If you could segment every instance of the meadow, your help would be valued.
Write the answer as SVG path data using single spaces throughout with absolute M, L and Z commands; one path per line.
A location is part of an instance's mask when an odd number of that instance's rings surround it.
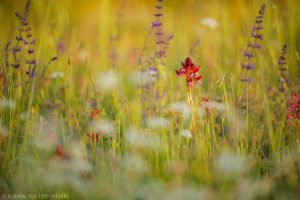
M 177 0 L 63 0 L 0 0 L 0 166 L 0 199 L 124 199 L 133 200 L 263 199 L 300 199 L 300 28 L 299 13 L 300 1 L 296 0 Z

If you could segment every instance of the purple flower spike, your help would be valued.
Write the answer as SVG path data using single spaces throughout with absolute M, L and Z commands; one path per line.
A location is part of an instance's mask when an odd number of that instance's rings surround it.
M 286 64 L 287 64 L 285 60 L 286 60 L 287 49 L 287 45 L 283 45 L 280 56 L 278 61 L 279 69 L 279 79 L 278 77 L 279 83 L 279 91 L 283 93 L 285 92 L 285 89 L 289 83 L 289 81 L 286 74 L 287 68 L 286 69 Z
M 16 69 L 21 68 L 22 72 L 26 72 L 26 73 L 30 83 L 33 77 L 37 75 L 43 76 L 45 74 L 36 74 L 37 61 L 34 55 L 35 50 L 34 45 L 36 44 L 36 40 L 33 37 L 29 23 L 28 19 L 30 6 L 31 4 L 31 0 L 27 0 L 23 12 L 16 12 L 15 15 L 19 22 L 19 27 L 17 28 L 18 34 L 14 36 L 15 38 L 14 42 L 9 42 L 6 46 L 4 50 L 4 66 L 11 67 Z M 54 57 L 50 61 L 53 62 L 58 58 Z M 12 61 L 10 63 L 10 56 Z M 18 53 L 22 51 L 22 54 Z M 26 58 L 24 54 L 27 54 Z M 23 44 L 25 47 L 24 49 Z
M 255 19 L 254 24 L 251 31 L 249 41 L 244 51 L 243 52 L 243 61 L 241 65 L 241 67 L 244 71 L 244 77 L 240 80 L 244 83 L 248 83 L 252 82 L 252 78 L 248 77 L 250 73 L 247 73 L 248 70 L 252 70 L 255 68 L 254 55 L 256 49 L 260 49 L 262 48 L 261 44 L 257 43 L 261 40 L 263 40 L 263 35 L 260 30 L 263 30 L 263 18 L 265 11 L 265 4 L 262 4 L 258 14 Z

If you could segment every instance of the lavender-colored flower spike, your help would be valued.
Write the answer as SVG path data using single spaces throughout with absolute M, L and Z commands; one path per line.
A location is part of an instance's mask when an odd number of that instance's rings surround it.
M 163 36 L 162 25 L 163 25 L 161 21 L 161 17 L 163 16 L 162 9 L 163 8 L 162 5 L 163 0 L 157 0 L 157 3 L 155 7 L 156 8 L 156 12 L 154 13 L 155 19 L 155 21 L 150 23 L 152 24 L 151 26 L 155 31 L 156 40 L 156 44 L 159 48 L 159 49 L 155 55 L 156 58 L 156 56 L 159 57 L 161 59 L 163 56 L 163 48 L 162 46 L 164 45 L 162 41 L 163 41 Z
M 11 66 L 11 67 L 16 69 L 21 68 L 25 71 L 28 77 L 30 83 L 37 74 L 36 72 L 37 62 L 35 55 L 34 56 L 35 50 L 35 46 L 36 42 L 31 31 L 32 30 L 30 26 L 28 21 L 30 5 L 31 5 L 31 0 L 27 0 L 23 13 L 17 11 L 15 14 L 19 22 L 19 27 L 17 28 L 18 34 L 14 37 L 14 41 L 7 43 L 7 44 L 4 50 L 5 56 L 5 66 L 7 67 Z M 49 63 L 55 62 L 56 58 L 57 57 L 53 57 Z M 9 54 L 13 55 L 12 56 L 12 61 L 9 60 Z M 22 54 L 27 54 L 25 55 Z M 50 64 L 46 65 L 47 66 Z
M 28 0 L 25 6 L 23 15 L 19 14 L 16 13 L 17 18 L 20 20 L 21 27 L 19 29 L 19 39 L 21 38 L 20 42 L 21 41 L 23 41 L 23 43 L 27 50 L 26 51 L 28 55 L 28 58 L 25 63 L 27 66 L 27 70 L 26 74 L 27 74 L 29 79 L 31 80 L 35 74 L 35 68 L 37 64 L 33 54 L 34 54 L 35 50 L 34 46 L 35 44 L 35 40 L 31 32 L 31 28 L 29 25 L 28 19 L 30 6 L 31 3 L 30 0 Z
M 260 30 L 263 30 L 263 18 L 265 11 L 266 6 L 263 3 L 256 18 L 250 34 L 250 38 L 245 50 L 243 52 L 243 61 L 241 64 L 241 66 L 244 71 L 244 75 L 242 79 L 240 80 L 244 83 L 250 83 L 252 79 L 248 77 L 248 75 L 247 71 L 255 68 L 254 60 L 254 53 L 257 49 L 261 49 L 262 47 L 258 42 L 262 40 L 263 40 L 263 35 Z
M 287 45 L 283 45 L 282 50 L 281 48 L 281 53 L 278 61 L 279 69 L 279 91 L 283 93 L 286 91 L 286 86 L 287 86 L 289 82 L 286 73 L 287 70 L 286 65 L 286 59 L 287 49 Z
M 156 10 L 155 14 L 154 12 L 155 21 L 151 22 L 151 28 L 154 30 L 156 47 L 156 51 L 154 55 L 154 59 L 157 58 L 158 58 L 161 60 L 161 64 L 163 64 L 163 58 L 166 57 L 166 51 L 172 38 L 173 38 L 173 35 L 167 36 L 164 33 L 162 29 L 163 24 L 161 20 L 162 16 L 163 18 L 163 12 L 162 14 L 163 5 L 162 7 L 163 0 L 156 0 L 157 2 L 155 6 Z
M 256 19 L 251 32 L 251 37 L 255 38 L 255 40 L 261 40 L 263 39 L 263 35 L 258 32 L 263 29 L 263 17 L 265 10 L 265 4 L 263 4 L 260 9 L 259 11 L 259 15 L 255 17 L 257 18 Z M 256 48 L 257 46 L 256 42 L 255 41 L 252 45 L 250 42 L 250 46 L 251 44 L 253 48 Z

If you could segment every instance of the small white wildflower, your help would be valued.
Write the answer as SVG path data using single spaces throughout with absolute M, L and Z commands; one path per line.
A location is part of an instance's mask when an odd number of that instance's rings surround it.
M 64 73 L 60 71 L 54 71 L 53 73 L 52 71 L 51 78 L 52 79 L 64 78 Z
M 165 128 L 169 126 L 169 124 L 170 124 L 168 119 L 160 117 L 152 117 L 147 119 L 147 123 L 148 127 L 155 129 L 158 128 Z
M 204 17 L 201 21 L 201 23 L 205 26 L 210 27 L 208 28 L 214 29 L 218 27 L 219 25 L 217 21 L 213 18 L 209 17 L 205 18 Z
M 86 157 L 86 150 L 80 143 L 76 142 L 71 142 L 68 147 L 70 158 L 70 168 L 73 170 L 78 172 L 89 171 L 91 170 L 91 166 L 87 160 Z
M 130 72 L 128 75 L 128 80 L 132 83 L 137 85 L 142 86 L 150 82 L 151 81 L 151 77 L 150 77 L 149 73 L 148 73 L 145 71 L 133 71 L 135 72 Z
M 158 149 L 158 148 L 160 144 L 160 138 L 156 135 L 137 131 L 139 130 L 132 129 L 128 131 L 127 130 L 126 137 L 127 141 L 132 145 L 138 147 L 143 147 L 147 148 Z
M 92 121 L 90 124 L 90 126 L 91 130 L 95 133 L 99 133 L 105 135 L 110 135 L 114 134 L 115 130 L 115 128 L 113 124 L 110 121 L 102 119 L 100 120 Z
M 43 150 L 52 150 L 54 149 L 57 142 L 57 125 L 55 122 L 46 120 L 42 117 L 41 117 L 36 121 L 34 129 L 35 134 L 34 136 L 31 144 L 37 148 Z
M 183 130 L 179 133 L 184 137 L 188 138 L 192 138 L 192 134 L 191 131 L 190 131 L 186 129 Z
M 189 118 L 191 111 L 191 110 L 187 103 L 183 102 L 176 102 L 172 103 L 169 107 L 169 110 L 171 110 L 175 112 L 178 112 L 182 114 L 184 118 L 185 119 Z
M 97 89 L 99 89 L 101 91 L 107 92 L 113 90 L 117 88 L 119 82 L 119 78 L 116 72 L 112 71 L 107 71 L 103 73 L 102 73 L 97 76 L 96 85 Z

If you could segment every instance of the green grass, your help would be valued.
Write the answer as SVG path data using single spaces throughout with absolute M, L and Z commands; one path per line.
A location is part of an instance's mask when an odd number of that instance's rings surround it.
M 28 82 L 25 72 L 25 60 L 29 56 L 24 50 L 20 55 L 24 62 L 18 70 L 5 66 L 5 55 L 1 52 L 0 91 L 0 192 L 4 200 L 14 194 L 26 195 L 26 199 L 46 195 L 46 199 L 53 199 L 55 194 L 62 195 L 60 199 L 293 199 L 299 198 L 300 178 L 300 119 L 286 121 L 290 93 L 299 93 L 299 58 L 300 24 L 297 15 L 298 1 L 266 1 L 266 10 L 263 21 L 264 26 L 262 48 L 254 53 L 256 68 L 249 73 L 254 81 L 249 85 L 247 111 L 241 105 L 244 87 L 240 80 L 243 73 L 241 69 L 242 51 L 247 43 L 252 26 L 262 1 L 174 1 L 164 1 L 163 31 L 176 36 L 171 40 L 163 66 L 159 59 L 150 64 L 158 68 L 159 78 L 149 91 L 138 86 L 150 78 L 140 73 L 141 69 L 147 67 L 156 47 L 153 35 L 146 39 L 153 17 L 155 1 L 72 1 L 32 0 L 29 12 L 29 21 L 36 43 L 34 55 L 38 62 L 37 73 L 41 74 L 50 58 L 57 55 L 58 60 L 49 65 L 44 75 Z M 4 47 L 9 40 L 15 41 L 19 23 L 13 12 L 24 10 L 25 1 L 2 0 L 0 4 L 0 47 Z M 195 63 L 201 65 L 199 72 L 203 76 L 202 84 L 194 84 L 192 91 L 193 105 L 187 103 L 188 90 L 184 78 L 176 76 L 175 69 L 181 68 L 181 63 L 189 55 Z M 290 83 L 285 94 L 278 92 L 279 67 L 277 63 L 283 43 L 287 45 L 287 73 Z M 201 23 L 206 16 L 215 19 L 219 25 L 214 29 Z M 212 112 L 206 113 L 202 97 L 208 97 Z M 63 156 L 59 156 L 57 145 L 61 145 Z M 115 62 L 111 58 L 112 51 L 118 55 Z M 137 63 L 142 54 L 142 64 Z M 118 35 L 119 39 L 109 39 Z M 157 90 L 159 97 L 154 98 Z

